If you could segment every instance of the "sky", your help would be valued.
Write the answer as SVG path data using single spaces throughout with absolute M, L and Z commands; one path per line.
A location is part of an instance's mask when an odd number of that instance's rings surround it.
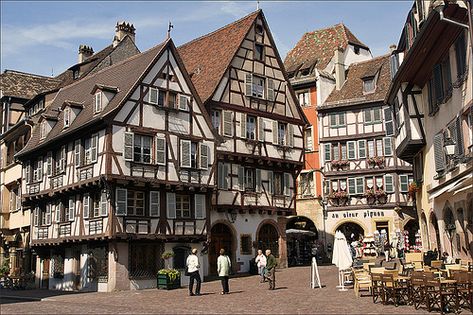
M 6 69 L 16 70 L 49 76 L 57 75 L 77 62 L 78 46 L 82 44 L 91 45 L 96 53 L 112 43 L 116 22 L 124 20 L 134 24 L 136 28 L 136 44 L 140 50 L 144 51 L 156 45 L 165 39 L 169 21 L 174 25 L 171 36 L 177 46 L 219 28 L 256 10 L 257 1 L 75 1 L 9 1 L 1 0 L 0 5 L 0 28 L 0 68 L 2 72 Z M 390 44 L 397 44 L 409 9 L 412 5 L 413 1 L 259 1 L 259 7 L 263 10 L 280 54 L 284 58 L 289 50 L 295 45 L 305 32 L 327 27 L 343 22 L 363 43 L 370 47 L 373 57 L 388 53 Z

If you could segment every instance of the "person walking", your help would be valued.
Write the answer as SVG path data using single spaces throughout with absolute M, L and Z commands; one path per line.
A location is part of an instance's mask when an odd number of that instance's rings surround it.
M 260 278 L 260 283 L 263 283 L 265 280 L 265 275 L 264 277 L 265 271 L 265 269 L 267 262 L 266 256 L 263 253 L 261 249 L 259 249 L 258 252 L 258 254 L 255 259 L 255 263 L 257 264 L 258 270 L 258 274 L 260 275 L 261 279 Z
M 187 258 L 186 262 L 187 272 L 190 278 L 189 281 L 189 296 L 200 295 L 201 284 L 201 280 L 199 271 L 200 267 L 199 260 L 196 254 L 197 254 L 197 249 L 193 248 L 190 255 Z M 193 289 L 194 281 L 196 281 L 195 295 L 193 292 Z
M 267 262 L 266 266 L 267 274 L 266 278 L 268 279 L 269 283 L 269 290 L 274 290 L 275 288 L 275 269 L 277 265 L 277 262 L 275 257 L 271 254 L 271 250 L 267 249 L 266 252 Z
M 222 289 L 222 295 L 225 294 L 229 294 L 229 275 L 231 267 L 231 263 L 230 259 L 226 254 L 225 256 L 225 251 L 224 249 L 220 249 L 220 255 L 217 260 L 217 270 L 218 274 L 221 279 Z

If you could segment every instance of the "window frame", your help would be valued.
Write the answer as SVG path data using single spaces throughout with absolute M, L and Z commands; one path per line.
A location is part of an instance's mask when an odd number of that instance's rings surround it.
M 186 194 L 175 194 L 175 207 L 176 219 L 188 219 L 192 218 L 191 200 L 190 195 Z M 184 215 L 184 211 L 188 211 L 189 212 L 188 216 Z M 183 207 L 187 202 L 188 208 L 188 209 L 183 208 Z M 183 200 L 187 198 L 187 201 Z
M 140 134 L 138 133 L 134 133 L 133 136 L 133 162 L 137 163 L 150 164 L 152 163 L 153 153 L 153 136 Z M 143 139 L 148 139 L 149 141 L 149 153 L 147 154 L 144 153 L 145 148 Z M 139 152 L 137 152 L 137 139 L 140 139 L 139 146 Z M 149 160 L 145 162 L 145 156 L 149 156 Z M 136 159 L 137 155 L 140 157 L 139 160 Z

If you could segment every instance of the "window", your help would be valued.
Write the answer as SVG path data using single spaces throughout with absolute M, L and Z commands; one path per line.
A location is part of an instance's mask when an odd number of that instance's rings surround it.
M 340 160 L 340 155 L 339 144 L 337 143 L 332 146 L 332 158 L 335 162 L 336 161 Z
M 255 191 L 256 186 L 255 175 L 255 169 L 249 168 L 245 168 L 244 171 L 244 180 L 245 190 L 250 191 Z
M 260 98 L 264 98 L 265 84 L 265 79 L 261 77 L 257 76 L 253 76 L 252 79 L 252 96 Z
M 386 138 L 383 138 L 384 146 L 384 156 L 392 156 L 392 138 L 388 137 L 384 137 Z
M 158 104 L 158 89 L 154 88 L 151 87 L 149 90 L 149 100 L 148 98 L 149 103 L 154 104 Z
M 73 78 L 74 80 L 79 78 L 79 70 L 74 70 L 73 73 Z
M 375 85 L 375 77 L 371 77 L 363 79 L 363 92 L 365 93 L 369 93 L 374 92 L 376 86 Z
M 374 157 L 375 155 L 375 150 L 374 143 L 375 141 L 374 140 L 370 140 L 366 142 L 368 142 L 368 156 L 370 157 Z
M 218 135 L 219 133 L 220 135 L 221 127 L 221 112 L 219 111 L 212 111 L 211 115 L 212 120 L 212 124 L 215 129 Z
M 337 127 L 341 127 L 345 126 L 345 113 L 333 113 L 329 115 L 330 123 L 330 127 L 334 128 Z
M 98 91 L 100 92 L 95 93 L 94 98 L 94 113 L 97 113 L 101 111 L 102 109 L 102 92 Z
M 348 194 L 351 195 L 355 195 L 357 190 L 356 189 L 356 182 L 355 178 L 348 178 Z
M 241 234 L 240 237 L 240 245 L 241 243 L 240 254 L 243 255 L 252 255 L 252 239 L 250 234 Z
M 456 61 L 457 73 L 457 77 L 459 80 L 465 75 L 467 71 L 466 56 L 466 48 L 465 33 L 461 32 L 455 43 L 455 51 Z
M 197 143 L 193 142 L 191 144 L 191 155 L 190 153 L 191 168 L 197 168 Z
M 377 139 L 379 140 L 376 140 L 376 155 L 379 157 L 383 156 L 383 144 L 381 139 Z
M 230 164 L 219 162 L 218 163 L 218 188 L 221 189 L 228 189 L 229 185 L 230 176 L 229 175 Z
M 198 147 L 199 144 L 196 142 L 192 142 L 189 140 L 181 140 L 180 156 L 181 158 L 181 167 L 192 168 L 198 168 L 198 160 L 200 156 L 201 160 L 201 163 L 203 159 L 205 164 L 205 153 L 208 159 L 208 151 L 207 146 L 204 153 L 204 157 L 202 154 L 199 156 Z M 202 169 L 206 167 L 201 165 Z M 200 149 L 202 150 L 202 144 Z
M 330 143 L 326 143 L 325 145 L 324 143 L 324 159 L 325 163 L 328 162 L 330 162 L 332 160 L 331 157 L 332 156 L 331 153 L 331 145 Z
M 33 166 L 33 176 L 32 181 L 34 182 L 38 182 L 42 181 L 43 174 L 42 170 L 43 166 L 43 159 L 42 157 L 38 157 Z
M 84 165 L 89 165 L 89 164 L 97 162 L 98 142 L 98 134 L 93 134 L 91 138 L 86 138 L 84 142 Z
M 366 141 L 364 140 L 358 140 L 358 157 L 359 159 L 363 159 L 366 158 Z
M 151 136 L 147 136 L 135 134 L 134 137 L 134 151 L 133 149 L 134 155 L 134 159 L 133 157 L 134 162 L 145 163 L 151 163 L 151 154 L 152 138 Z
M 9 207 L 10 212 L 13 212 L 19 210 L 21 207 L 21 199 L 19 187 L 14 187 L 10 189 L 10 193 Z
M 61 149 L 56 152 L 55 159 L 55 164 L 54 175 L 60 174 L 64 172 L 65 172 L 66 162 L 66 146 L 62 146 Z M 50 172 L 50 158 L 48 155 L 48 175 Z
M 64 128 L 66 128 L 70 126 L 71 120 L 71 109 L 68 107 L 67 106 L 64 110 Z
M 373 123 L 377 123 L 381 122 L 381 109 L 379 108 L 376 108 L 372 109 L 365 109 L 364 112 L 364 123 L 367 124 Z
M 349 160 L 353 160 L 356 159 L 356 142 L 354 141 L 349 141 L 347 142 L 348 152 L 348 158 Z
M 307 172 L 305 173 L 301 173 L 299 179 L 299 194 L 305 196 L 309 196 L 314 194 L 314 176 L 313 172 Z
M 48 121 L 44 120 L 40 123 L 40 139 L 42 139 L 46 138 L 48 131 L 49 127 L 47 122 Z
M 256 138 L 256 117 L 252 116 L 246 115 L 246 138 L 248 139 L 255 140 Z
M 168 107 L 173 108 L 177 108 L 177 93 L 171 92 L 169 92 L 168 95 Z
M 408 192 L 409 180 L 409 179 L 408 175 L 399 175 L 400 185 L 400 191 L 403 192 Z
M 309 91 L 305 91 L 298 94 L 298 96 L 299 102 L 301 106 L 310 106 L 310 95 Z
M 155 159 L 156 164 L 162 165 L 166 165 L 167 150 L 166 149 L 166 140 L 163 135 L 158 135 L 156 138 L 156 161 Z
M 264 59 L 264 46 L 261 44 L 255 44 L 255 54 L 254 59 L 256 60 L 263 61 Z
M 449 98 L 451 94 L 451 84 L 450 61 L 448 57 L 444 61 L 434 66 L 432 76 L 428 84 L 429 92 L 429 114 L 434 115 L 437 111 L 439 105 L 445 102 L 445 100 Z
M 229 136 L 229 137 L 233 136 L 233 112 L 229 111 L 223 111 L 223 135 L 225 136 Z
M 391 108 L 388 107 L 384 109 L 384 122 L 386 134 L 388 136 L 393 136 L 394 134 L 394 123 L 393 119 L 392 112 Z
M 183 195 L 177 194 L 175 195 L 176 201 L 176 218 L 190 218 L 191 216 L 190 203 L 190 196 L 188 195 Z
M 262 24 L 256 24 L 255 26 L 255 30 L 258 35 L 263 35 L 264 31 Z
M 363 177 L 359 177 L 357 178 L 356 179 L 356 194 L 363 194 L 364 192 L 365 181 Z
M 395 75 L 399 67 L 399 59 L 398 54 L 395 53 L 390 56 L 391 78 L 391 79 L 394 78 Z
M 347 160 L 347 147 L 346 143 L 342 143 L 341 145 L 340 143 L 341 160 Z
M 394 187 L 393 176 L 388 174 L 384 176 L 384 188 L 387 193 L 393 193 L 394 191 Z
M 310 127 L 305 130 L 305 150 L 309 152 L 312 151 L 313 151 L 312 131 L 312 127 Z
M 145 204 L 144 200 L 145 198 L 145 194 L 143 191 L 127 190 L 127 215 L 131 215 L 142 216 L 144 215 L 144 210 Z
M 278 123 L 278 139 L 277 143 L 282 146 L 286 145 L 286 124 L 282 123 Z
M 275 195 L 283 195 L 283 173 L 279 173 L 275 172 L 276 173 L 273 173 L 274 192 Z

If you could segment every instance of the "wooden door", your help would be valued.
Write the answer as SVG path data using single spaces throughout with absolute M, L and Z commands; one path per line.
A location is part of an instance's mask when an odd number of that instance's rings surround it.
M 232 233 L 230 229 L 227 225 L 219 223 L 214 226 L 211 231 L 211 240 L 208 253 L 209 265 L 209 275 L 217 275 L 217 257 L 218 259 L 220 249 L 224 248 L 226 253 L 230 258 L 233 262 L 232 241 L 233 237 Z M 231 267 L 234 268 L 234 266 Z
M 50 265 L 50 259 L 48 258 L 44 259 L 43 258 L 43 262 L 42 277 L 41 288 L 45 289 L 49 289 Z

